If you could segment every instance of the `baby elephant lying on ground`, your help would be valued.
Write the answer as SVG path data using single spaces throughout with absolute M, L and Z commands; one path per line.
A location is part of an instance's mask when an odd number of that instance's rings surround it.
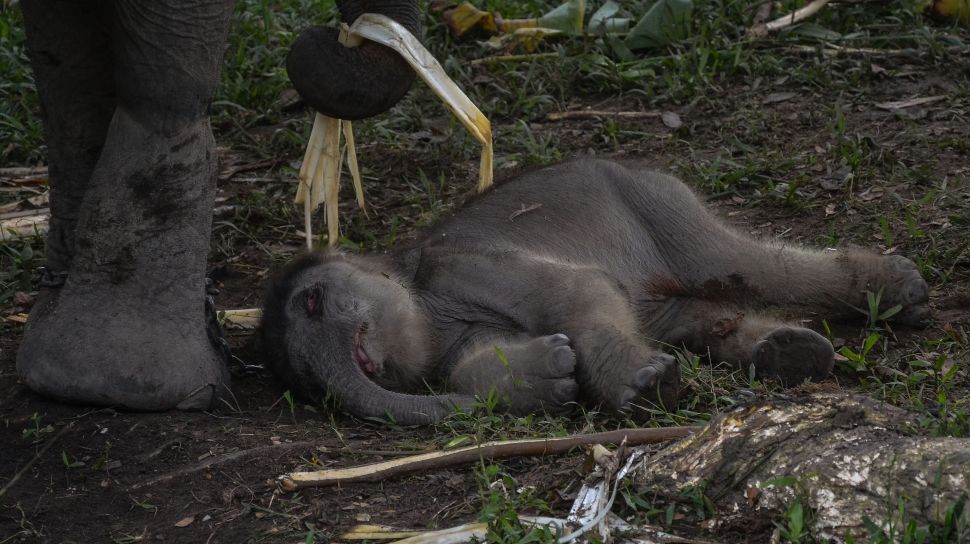
M 673 357 L 658 350 L 660 345 L 680 346 L 747 368 L 753 364 L 757 375 L 790 385 L 827 376 L 833 366 L 833 347 L 821 334 L 755 311 L 764 306 L 834 318 L 864 306 L 865 292 L 883 290 L 883 304 L 903 306 L 893 319 L 917 326 L 927 315 L 928 288 L 911 260 L 852 251 L 818 251 L 759 242 L 738 233 L 713 217 L 682 182 L 663 174 L 633 171 L 603 160 L 560 164 L 510 181 L 475 200 L 414 243 L 385 255 L 310 254 L 291 264 L 274 282 L 265 304 L 261 338 L 274 369 L 289 388 L 315 398 L 328 391 L 356 416 L 389 416 L 404 424 L 429 423 L 494 391 L 505 409 L 521 414 L 543 409 L 554 413 L 577 401 L 643 417 L 650 406 L 674 407 L 678 395 L 679 367 Z M 446 394 L 427 395 L 429 384 Z

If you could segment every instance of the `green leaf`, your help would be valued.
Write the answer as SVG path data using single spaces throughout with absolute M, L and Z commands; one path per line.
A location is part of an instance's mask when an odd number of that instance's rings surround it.
M 884 312 L 879 315 L 878 318 L 880 320 L 886 320 L 900 312 L 903 308 L 902 305 L 897 305 L 888 309 Z
M 868 336 L 864 344 L 862 352 L 863 356 L 869 352 L 876 343 L 881 339 L 881 335 L 877 333 L 873 333 Z
M 456 447 L 469 441 L 469 437 L 467 435 L 463 435 L 454 438 L 444 445 L 444 449 L 450 449 Z
M 495 346 L 494 349 L 499 359 L 505 367 L 505 368 L 510 370 L 511 366 L 509 361 L 499 346 Z
M 759 486 L 763 489 L 770 487 L 791 487 L 798 483 L 798 479 L 794 477 L 780 477 L 782 478 L 777 478 L 766 481 Z
M 661 47 L 683 40 L 687 35 L 693 7 L 692 0 L 658 0 L 647 10 L 645 14 L 627 36 L 625 43 L 631 50 L 648 48 Z
M 620 5 L 613 0 L 607 0 L 600 8 L 596 10 L 590 18 L 587 27 L 588 34 L 604 34 L 626 32 L 629 28 L 631 21 L 629 18 L 621 17 L 616 17 L 620 9 Z
M 824 41 L 836 41 L 842 38 L 842 35 L 839 33 L 821 26 L 816 23 L 804 23 L 790 29 L 790 35 L 814 38 Z

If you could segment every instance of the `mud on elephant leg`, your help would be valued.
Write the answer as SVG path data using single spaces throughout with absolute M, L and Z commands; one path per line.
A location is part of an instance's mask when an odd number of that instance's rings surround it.
M 79 212 L 75 255 L 66 281 L 56 297 L 34 308 L 18 356 L 18 372 L 31 389 L 64 400 L 150 410 L 174 408 L 195 409 L 207 408 L 228 380 L 224 359 L 206 336 L 204 280 L 215 175 L 213 141 L 206 113 L 217 83 L 232 2 L 222 0 L 186 7 L 175 2 L 142 4 L 115 1 L 111 26 L 114 81 L 118 105 L 108 129 L 106 139 Z

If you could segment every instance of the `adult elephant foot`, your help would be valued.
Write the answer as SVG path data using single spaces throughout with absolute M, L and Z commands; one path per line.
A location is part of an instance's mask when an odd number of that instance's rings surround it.
M 113 117 L 103 151 L 80 209 L 73 262 L 63 286 L 52 290 L 32 311 L 18 355 L 17 368 L 22 380 L 34 391 L 60 400 L 141 410 L 206 409 L 229 381 L 225 359 L 207 333 L 205 302 L 205 268 L 211 219 L 214 173 L 211 134 L 206 119 L 160 127 L 157 120 L 141 118 L 120 107 Z

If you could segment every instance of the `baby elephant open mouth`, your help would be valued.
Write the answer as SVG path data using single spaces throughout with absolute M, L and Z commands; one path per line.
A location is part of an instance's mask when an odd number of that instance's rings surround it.
M 518 414 L 565 411 L 581 401 L 642 420 L 659 411 L 676 408 L 680 365 L 660 348 L 674 345 L 727 362 L 787 386 L 826 378 L 835 364 L 832 346 L 823 335 L 762 310 L 771 306 L 830 319 L 855 315 L 853 308 L 866 307 L 866 292 L 881 292 L 885 307 L 902 306 L 892 319 L 917 326 L 928 314 L 926 285 L 912 261 L 898 256 L 886 257 L 855 250 L 821 251 L 756 241 L 722 223 L 677 179 L 660 173 L 636 171 L 606 161 L 581 161 L 540 170 L 498 186 L 410 244 L 381 255 L 310 254 L 296 261 L 278 276 L 266 300 L 262 333 L 272 366 L 291 389 L 318 396 L 327 388 L 352 414 L 393 418 L 401 424 L 434 422 L 460 407 L 471 410 L 478 398 L 498 398 L 499 407 Z M 427 395 L 429 384 L 446 392 L 440 395 Z
M 363 344 L 363 337 L 368 328 L 368 322 L 362 322 L 357 329 L 353 338 L 353 352 L 356 362 L 365 373 L 372 375 L 377 372 L 377 367 L 368 355 Z

